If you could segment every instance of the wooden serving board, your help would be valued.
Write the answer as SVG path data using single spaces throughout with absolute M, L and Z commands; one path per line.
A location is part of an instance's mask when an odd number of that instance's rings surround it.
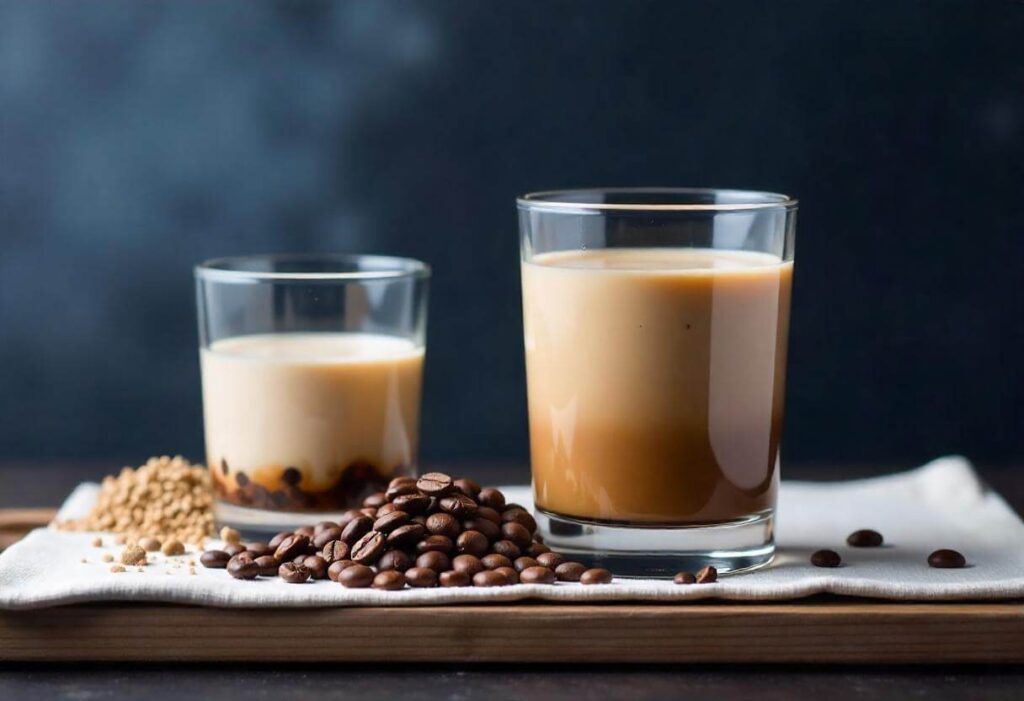
M 279 662 L 283 661 L 376 662 L 695 663 L 1024 663 L 1024 602 L 894 603 L 825 597 L 775 604 L 700 602 L 671 605 L 642 603 L 595 605 L 524 602 L 514 604 L 419 607 L 310 609 L 217 609 L 185 606 L 115 603 L 68 606 L 28 611 L 0 611 L 0 661 Z M 0 511 L 0 534 L 10 538 L 52 516 L 52 510 Z

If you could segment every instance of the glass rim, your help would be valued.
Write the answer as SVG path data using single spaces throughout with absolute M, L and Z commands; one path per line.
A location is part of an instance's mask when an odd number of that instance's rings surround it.
M 663 211 L 674 212 L 699 211 L 722 212 L 776 209 L 797 209 L 798 200 L 785 194 L 765 191 L 718 188 L 644 187 L 612 187 L 608 188 L 586 188 L 530 192 L 517 198 L 517 206 L 526 209 L 549 209 L 559 211 Z M 662 198 L 666 201 L 644 202 L 615 202 L 587 201 L 582 198 L 598 199 L 607 194 L 625 196 L 632 195 Z M 728 202 L 673 202 L 668 200 L 685 196 L 694 197 L 702 196 L 715 198 L 724 197 L 733 200 Z
M 197 279 L 222 282 L 305 281 L 360 281 L 414 279 L 429 278 L 431 271 L 430 266 L 424 262 L 413 258 L 373 254 L 281 253 L 275 254 L 257 254 L 220 257 L 206 260 L 193 267 Z M 280 271 L 253 269 L 256 263 L 266 264 L 282 260 L 334 262 L 339 265 L 358 266 L 362 264 L 368 264 L 377 268 L 366 270 Z

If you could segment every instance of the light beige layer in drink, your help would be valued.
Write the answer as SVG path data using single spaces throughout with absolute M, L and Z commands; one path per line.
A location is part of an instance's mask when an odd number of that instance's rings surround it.
M 201 351 L 204 408 L 208 461 L 222 496 L 239 503 L 270 508 L 330 510 L 346 507 L 370 486 L 385 481 L 398 471 L 412 471 L 416 459 L 423 350 L 403 338 L 368 334 L 296 333 L 245 336 L 222 340 Z
M 532 468 L 536 505 L 550 512 L 587 519 L 639 523 L 697 524 L 730 521 L 772 508 L 777 481 L 777 463 L 782 423 L 792 264 L 768 254 L 694 249 L 613 249 L 542 254 L 523 266 L 523 292 Z

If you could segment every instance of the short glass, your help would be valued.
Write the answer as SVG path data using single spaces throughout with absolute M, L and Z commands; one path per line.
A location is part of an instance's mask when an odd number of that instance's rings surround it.
M 773 527 L 779 471 L 796 208 L 796 201 L 781 194 L 727 190 L 667 189 L 611 189 L 535 193 L 518 198 L 532 478 L 540 532 L 550 547 L 589 564 L 607 567 L 620 576 L 664 576 L 713 564 L 721 573 L 749 569 L 769 563 L 774 555 Z
M 429 268 L 413 259 L 362 255 L 273 255 L 215 259 L 195 267 L 207 461 L 216 491 L 218 521 L 243 530 L 269 532 L 311 524 L 358 505 L 367 494 L 380 490 L 392 477 L 416 473 Z

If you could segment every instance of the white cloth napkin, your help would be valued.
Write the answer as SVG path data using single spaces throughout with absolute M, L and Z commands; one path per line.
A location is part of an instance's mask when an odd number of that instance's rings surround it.
M 188 568 L 158 555 L 141 572 L 111 573 L 101 554 L 120 552 L 120 547 L 92 547 L 94 535 L 39 528 L 0 555 L 0 608 L 21 609 L 91 601 L 143 601 L 230 607 L 300 607 L 444 604 L 492 602 L 532 599 L 587 602 L 633 600 L 681 602 L 712 597 L 737 600 L 783 600 L 823 593 L 900 600 L 944 600 L 1024 597 L 1024 524 L 999 496 L 985 488 L 965 458 L 946 457 L 907 473 L 844 483 L 784 482 L 781 486 L 777 529 L 778 555 L 770 567 L 746 574 L 724 577 L 716 584 L 679 586 L 667 581 L 618 579 L 609 585 L 520 585 L 498 588 L 409 589 L 398 592 L 346 589 L 328 580 L 299 585 L 286 584 L 277 578 L 238 582 L 221 570 L 208 570 L 197 564 L 195 575 L 188 575 Z M 97 485 L 80 485 L 61 508 L 61 519 L 83 516 L 94 502 Z M 970 566 L 963 569 L 931 569 L 925 562 L 930 551 L 947 547 L 964 553 Z M 847 548 L 844 537 L 858 528 L 872 528 L 885 534 L 886 547 L 863 549 Z M 809 553 L 825 547 L 840 551 L 845 566 L 822 570 L 808 564 Z M 530 506 L 529 490 L 524 487 L 504 488 L 510 500 Z

